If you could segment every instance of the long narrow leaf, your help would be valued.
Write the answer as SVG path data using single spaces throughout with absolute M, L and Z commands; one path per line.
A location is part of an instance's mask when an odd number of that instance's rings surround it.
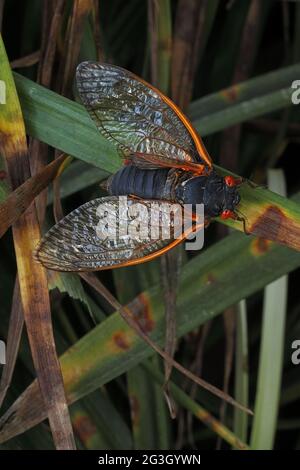
M 283 276 L 271 284 L 266 288 L 265 293 L 263 312 L 263 321 L 257 390 L 255 404 L 255 414 L 251 438 L 251 447 L 254 449 L 272 449 L 274 442 L 281 384 L 284 341 L 287 294 L 287 276 Z M 286 192 L 285 187 L 284 178 L 280 170 L 270 170 L 269 185 L 272 189 L 282 194 Z
M 46 273 L 42 267 L 33 261 L 32 252 L 39 239 L 39 228 L 34 204 L 18 219 L 13 228 L 13 233 L 23 311 L 34 363 L 44 403 L 43 407 L 49 420 L 55 444 L 58 449 L 71 449 L 75 447 L 70 419 L 66 402 L 60 366 L 56 354 L 51 321 L 51 315 Z M 19 102 L 2 39 L 0 35 L 0 65 L 1 79 L 6 83 L 6 105 L 1 107 L 0 134 L 0 150 L 6 159 L 12 189 L 16 189 L 21 184 L 30 177 L 30 172 L 24 123 Z
M 235 398 L 246 406 L 248 406 L 249 384 L 248 357 L 248 341 L 247 334 L 248 334 L 247 321 L 246 300 L 242 300 L 237 307 L 236 343 L 236 364 L 235 369 L 236 373 L 235 380 Z M 234 432 L 242 441 L 247 442 L 248 420 L 247 414 L 242 412 L 239 410 L 234 410 Z

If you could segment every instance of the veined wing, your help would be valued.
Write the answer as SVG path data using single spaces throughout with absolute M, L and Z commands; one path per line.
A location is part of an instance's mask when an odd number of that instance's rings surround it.
M 81 99 L 101 133 L 116 145 L 124 158 L 134 158 L 134 164 L 138 164 L 139 159 L 141 165 L 154 167 L 161 166 L 180 167 L 202 174 L 205 166 L 211 168 L 212 162 L 202 141 L 188 120 L 174 103 L 155 88 L 130 72 L 117 66 L 88 61 L 77 65 L 77 87 Z
M 179 243 L 193 231 L 192 226 L 183 231 L 182 227 L 183 219 L 183 207 L 178 204 L 172 204 L 166 201 L 148 200 L 138 200 L 127 197 L 110 196 L 93 200 L 88 202 L 76 209 L 51 228 L 42 239 L 34 254 L 35 259 L 42 263 L 47 268 L 59 271 L 86 271 L 107 269 L 135 264 L 149 260 L 163 253 Z

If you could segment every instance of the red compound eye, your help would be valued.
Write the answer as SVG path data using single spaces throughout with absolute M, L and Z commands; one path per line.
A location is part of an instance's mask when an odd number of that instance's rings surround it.
M 234 212 L 227 209 L 225 210 L 221 213 L 221 218 L 224 219 L 235 218 L 235 216 Z
M 224 179 L 227 186 L 232 187 L 237 185 L 237 181 L 236 180 L 233 176 L 227 175 Z

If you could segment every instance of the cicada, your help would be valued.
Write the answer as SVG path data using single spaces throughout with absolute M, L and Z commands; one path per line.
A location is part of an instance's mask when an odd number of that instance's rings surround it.
M 207 225 L 213 217 L 240 219 L 235 209 L 240 201 L 239 187 L 242 181 L 230 175 L 221 176 L 214 170 L 211 159 L 200 137 L 188 119 L 170 99 L 157 89 L 132 73 L 120 67 L 108 64 L 87 61 L 78 65 L 76 75 L 77 87 L 81 100 L 98 129 L 106 138 L 116 146 L 124 162 L 120 170 L 110 177 L 105 185 L 109 195 L 89 201 L 73 211 L 51 228 L 42 239 L 35 253 L 35 258 L 47 268 L 62 271 L 86 271 L 107 269 L 131 265 L 150 260 L 162 254 L 187 238 L 193 229 Z M 147 213 L 151 210 L 154 214 L 152 223 L 161 229 L 170 228 L 167 236 L 149 236 L 149 230 L 143 230 L 143 217 L 139 219 L 139 227 L 137 231 L 119 231 L 118 236 L 107 226 L 110 218 L 114 223 L 114 229 L 127 226 L 134 218 L 136 203 Z M 194 207 L 198 204 L 204 205 L 204 223 L 195 217 L 193 226 L 185 229 L 174 215 L 174 203 L 179 216 L 185 206 Z M 121 200 L 127 195 L 126 205 L 121 208 Z M 174 217 L 166 218 L 169 208 Z M 178 224 L 182 230 L 178 236 Z M 99 207 L 105 210 L 99 212 Z

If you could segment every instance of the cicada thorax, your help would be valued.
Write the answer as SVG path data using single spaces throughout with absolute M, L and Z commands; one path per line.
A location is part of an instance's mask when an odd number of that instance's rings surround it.
M 227 219 L 227 214 L 231 217 L 233 217 L 236 207 L 240 201 L 240 197 L 236 180 L 232 177 L 223 177 L 213 170 L 208 175 L 194 176 L 188 178 L 177 187 L 176 192 L 177 200 L 184 204 L 204 204 L 204 213 L 207 218 L 220 216 Z

